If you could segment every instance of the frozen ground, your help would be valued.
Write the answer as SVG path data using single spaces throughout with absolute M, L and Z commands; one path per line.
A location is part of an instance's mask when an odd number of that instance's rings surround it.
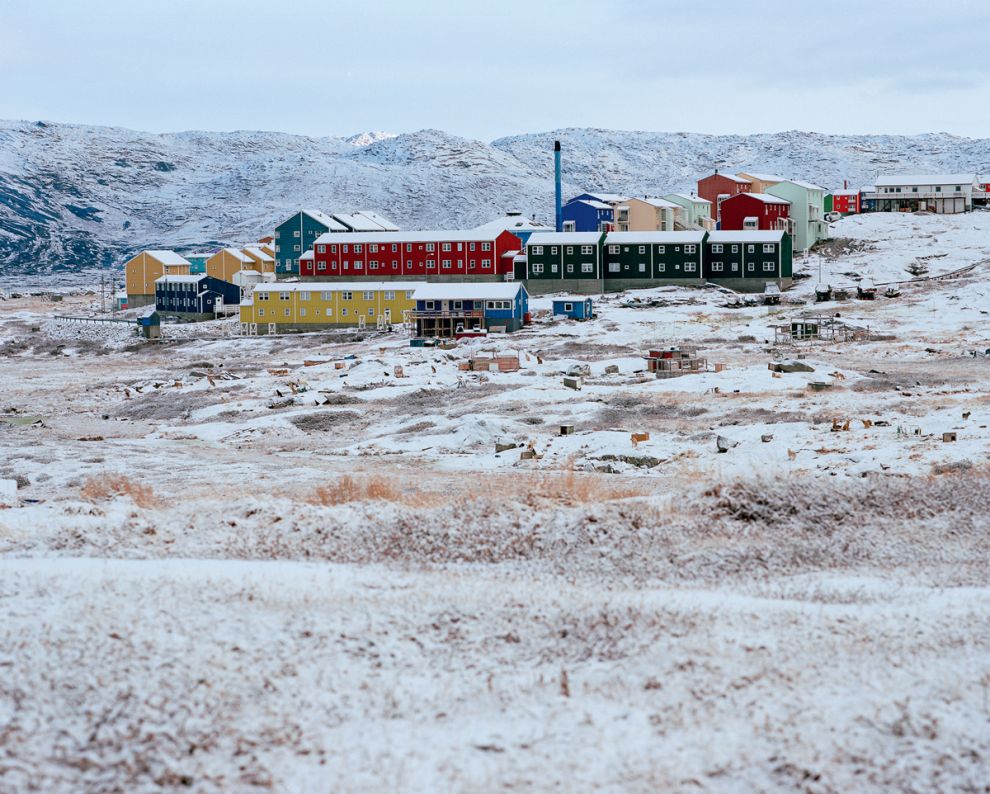
M 853 271 L 880 283 L 909 279 L 903 267 L 922 256 L 935 276 L 979 263 L 958 278 L 901 285 L 901 298 L 802 306 L 818 276 L 817 257 L 776 315 L 716 290 L 662 289 L 606 297 L 591 322 L 550 321 L 548 298 L 532 301 L 538 322 L 522 333 L 442 350 L 410 348 L 402 332 L 231 339 L 228 322 L 166 328 L 163 344 L 141 344 L 127 326 L 58 325 L 52 314 L 86 312 L 93 297 L 0 301 L 0 477 L 18 480 L 18 499 L 0 517 L 0 790 L 385 790 L 591 789 L 626 790 L 985 791 L 990 754 L 990 591 L 988 584 L 990 358 L 970 354 L 990 348 L 990 212 L 957 217 L 876 215 L 835 224 L 839 255 L 822 265 L 832 285 L 854 284 Z M 819 308 L 871 329 L 874 342 L 776 345 L 771 325 Z M 644 378 L 642 356 L 648 348 L 690 344 L 726 371 L 663 381 Z M 519 373 L 467 373 L 457 364 L 485 350 L 519 352 Z M 563 388 L 562 373 L 576 362 L 591 366 L 581 392 Z M 767 363 L 799 358 L 815 370 L 772 376 Z M 538 458 L 520 461 L 520 447 L 496 453 L 496 442 L 535 448 Z M 715 452 L 718 434 L 738 444 L 725 454 Z

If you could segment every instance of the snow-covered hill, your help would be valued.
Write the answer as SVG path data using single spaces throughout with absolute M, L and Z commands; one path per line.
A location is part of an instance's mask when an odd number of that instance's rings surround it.
M 717 166 L 725 170 L 748 168 L 794 175 L 830 186 L 867 183 L 878 170 L 978 170 L 990 162 L 990 141 L 943 136 L 833 136 L 794 132 L 767 135 L 731 136 L 571 129 L 503 138 L 489 144 L 432 130 L 396 135 L 374 131 L 345 138 L 315 138 L 269 132 L 151 134 L 122 129 L 35 122 L 0 122 L 0 266 L 6 272 L 81 268 L 119 263 L 130 250 L 147 247 L 191 248 L 255 239 L 299 206 L 341 211 L 365 208 L 381 212 L 407 229 L 477 225 L 514 208 L 546 222 L 552 218 L 551 144 L 554 137 L 564 141 L 565 193 L 594 188 L 639 194 L 689 189 L 697 177 Z

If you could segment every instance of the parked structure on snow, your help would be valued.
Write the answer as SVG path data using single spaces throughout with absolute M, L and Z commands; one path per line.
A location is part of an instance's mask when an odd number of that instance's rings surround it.
M 244 330 L 253 333 L 266 333 L 273 327 L 278 332 L 315 330 L 338 327 L 379 327 L 407 321 L 415 305 L 413 294 L 424 282 L 405 281 L 348 283 L 336 282 L 283 282 L 257 284 L 250 298 L 240 305 L 240 321 Z
M 434 283 L 422 285 L 414 293 L 415 307 L 412 314 L 416 337 L 452 337 L 463 331 L 470 331 L 476 328 L 488 331 L 512 332 L 521 329 L 528 320 L 529 310 L 527 289 L 521 284 Z
M 788 200 L 779 197 L 761 193 L 743 192 L 725 199 L 721 204 L 719 229 L 732 231 L 745 230 L 789 230 L 790 204 Z
M 188 260 L 171 250 L 146 250 L 129 259 L 125 265 L 125 287 L 128 298 L 128 307 L 134 308 L 156 303 L 156 280 L 166 275 L 190 275 L 191 264 Z
M 238 305 L 241 297 L 241 288 L 233 283 L 218 279 L 207 274 L 175 275 L 164 276 L 156 280 L 155 306 L 159 314 L 192 321 L 213 319 L 216 313 L 224 308 Z
M 793 246 L 795 251 L 805 252 L 818 242 L 828 238 L 828 225 L 824 218 L 824 203 L 825 189 L 820 186 L 798 180 L 785 180 L 767 189 L 768 194 L 790 201 L 789 217 L 791 222 L 787 229 L 793 238 Z
M 555 299 L 552 303 L 552 315 L 556 317 L 561 316 L 582 321 L 593 318 L 593 304 L 591 298 L 571 298 L 567 299 Z
M 690 348 L 674 348 L 650 350 L 646 358 L 648 370 L 658 378 L 670 378 L 690 374 L 696 374 L 708 371 L 708 364 L 707 359 L 698 357 L 696 349 Z
M 493 230 L 438 231 L 334 234 L 325 234 L 314 240 L 313 260 L 302 259 L 299 274 L 303 279 L 381 280 L 418 278 L 430 281 L 503 281 L 513 275 L 513 259 L 522 247 L 521 240 L 511 232 L 497 229 Z

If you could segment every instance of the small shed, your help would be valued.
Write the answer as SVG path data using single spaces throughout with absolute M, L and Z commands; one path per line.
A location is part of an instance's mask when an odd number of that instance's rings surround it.
M 141 316 L 135 320 L 142 336 L 147 339 L 156 339 L 160 337 L 161 333 L 161 317 L 157 311 L 152 308 Z
M 578 320 L 586 320 L 593 317 L 593 304 L 591 298 L 586 298 L 582 299 L 562 299 L 553 301 L 553 316 L 564 316 Z

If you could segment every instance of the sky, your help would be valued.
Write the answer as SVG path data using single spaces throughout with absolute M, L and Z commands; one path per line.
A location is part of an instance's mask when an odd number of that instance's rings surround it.
M 505 135 L 572 127 L 730 134 L 800 130 L 839 134 L 948 132 L 971 137 L 990 136 L 990 3 L 985 0 L 821 0 L 707 0 L 703 2 L 656 0 L 498 0 L 491 2 L 440 0 L 349 0 L 0 0 L 0 118 L 111 125 L 156 132 L 188 130 L 269 130 L 318 136 L 343 136 L 370 130 L 404 132 L 428 128 L 487 141 Z

